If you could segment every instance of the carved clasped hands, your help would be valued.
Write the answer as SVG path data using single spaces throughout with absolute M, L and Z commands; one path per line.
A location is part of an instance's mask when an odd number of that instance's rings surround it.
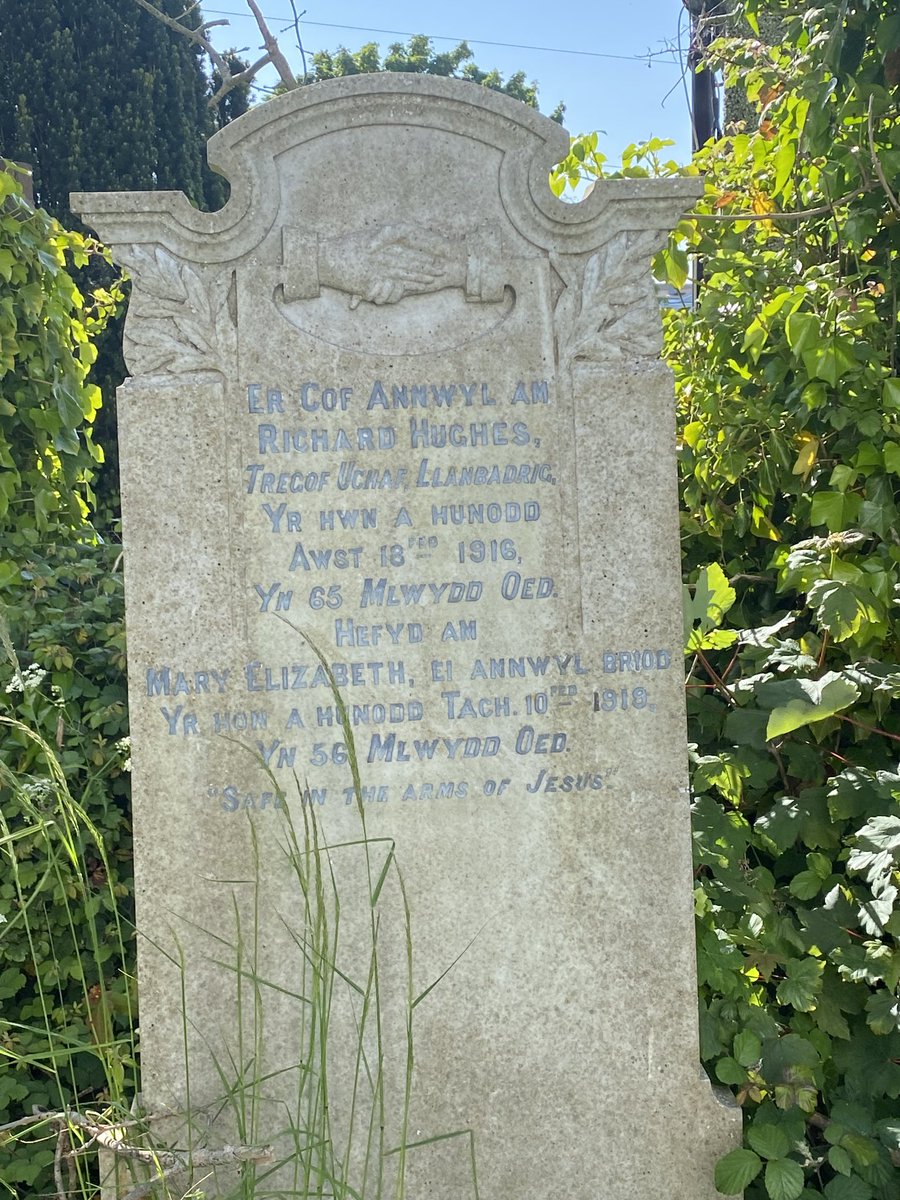
M 486 226 L 463 237 L 404 222 L 391 222 L 331 238 L 286 227 L 283 231 L 283 289 L 286 302 L 317 297 L 322 286 L 350 294 L 350 309 L 356 309 L 362 301 L 377 305 L 394 304 L 408 296 L 456 288 L 464 289 L 468 301 L 495 301 L 503 299 L 504 283 L 500 233 Z
M 454 257 L 447 250 L 447 239 L 428 229 L 404 223 L 393 223 L 373 230 L 364 230 L 342 237 L 319 241 L 319 283 L 351 294 L 350 308 L 355 309 L 363 299 L 376 305 L 394 304 L 407 295 L 438 291 L 450 287 L 464 287 L 466 267 L 464 254 L 460 252 Z

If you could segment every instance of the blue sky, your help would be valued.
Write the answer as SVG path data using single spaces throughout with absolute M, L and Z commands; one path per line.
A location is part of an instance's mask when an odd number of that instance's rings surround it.
M 686 51 L 688 19 L 680 0 L 601 0 L 539 5 L 503 0 L 458 0 L 452 5 L 394 0 L 382 0 L 377 6 L 360 0 L 295 0 L 298 13 L 306 9 L 300 25 L 306 53 L 344 45 L 352 51 L 373 40 L 384 49 L 411 33 L 429 34 L 438 49 L 449 49 L 460 40 L 467 39 L 482 70 L 497 68 L 506 76 L 520 69 L 539 84 L 542 111 L 550 112 L 561 99 L 566 105 L 565 126 L 573 133 L 602 130 L 600 148 L 614 161 L 628 143 L 654 136 L 676 139 L 672 155 L 685 162 L 690 156 L 690 126 L 681 59 Z M 256 54 L 260 36 L 243 0 L 204 0 L 202 7 L 207 20 L 227 16 L 231 27 L 216 32 L 217 46 L 249 47 Z M 291 63 L 299 68 L 300 57 L 292 27 L 290 0 L 258 0 Z

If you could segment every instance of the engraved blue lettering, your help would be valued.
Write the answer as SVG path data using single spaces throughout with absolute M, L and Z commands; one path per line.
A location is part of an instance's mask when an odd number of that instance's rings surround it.
M 169 735 L 174 735 L 177 731 L 177 724 L 180 716 L 183 710 L 183 706 L 179 705 L 171 715 L 167 707 L 164 706 L 159 710 L 168 724 L 168 731 Z
M 311 547 L 305 549 L 302 542 L 297 542 L 288 571 L 300 569 L 307 571 L 315 569 L 323 570 L 331 567 L 338 569 L 359 568 L 363 547 L 359 547 L 318 550 Z
M 270 766 L 281 768 L 294 766 L 297 746 L 286 747 L 279 739 L 275 739 L 267 746 L 262 742 L 255 743 L 266 766 Z M 278 754 L 277 761 L 273 764 L 272 760 L 277 750 Z
M 148 696 L 161 694 L 170 695 L 170 670 L 168 666 L 161 669 L 148 668 L 146 687 Z
M 261 730 L 267 728 L 268 718 L 268 712 L 261 710 L 231 712 L 217 712 L 213 714 L 214 733 L 229 733 Z
M 477 635 L 476 620 L 469 621 L 449 622 L 445 625 L 441 638 L 442 641 L 473 641 L 477 639 Z
M 515 745 L 515 752 L 520 755 L 551 753 L 558 753 L 565 750 L 567 742 L 567 734 L 563 732 L 536 734 L 532 726 L 527 725 L 520 728 Z
M 386 393 L 384 388 L 380 381 L 376 380 L 373 385 L 367 404 L 367 411 L 378 405 L 388 410 L 389 405 Z
M 651 670 L 667 670 L 671 664 L 671 655 L 666 649 L 652 650 L 648 648 L 641 650 L 612 652 L 607 650 L 602 656 L 602 666 L 605 673 L 646 671 Z
M 267 503 L 262 503 L 262 510 L 269 519 L 271 524 L 271 532 L 276 533 L 285 532 L 299 532 L 301 528 L 301 513 L 297 510 L 287 511 L 287 503 L 283 502 L 276 508 Z M 286 515 L 287 519 L 286 530 L 282 530 L 282 522 Z
M 501 584 L 501 596 L 508 601 L 519 599 L 527 600 L 534 599 L 546 599 L 554 594 L 554 580 L 550 577 L 523 577 L 516 571 L 506 572 Z
M 470 718 L 493 718 L 511 715 L 510 697 L 481 697 L 475 698 L 463 696 L 459 691 L 442 691 L 441 696 L 445 703 L 447 717 L 451 720 Z
M 281 586 L 281 582 L 277 581 L 266 591 L 261 584 L 254 584 L 255 590 L 261 601 L 260 612 L 268 612 L 272 600 L 276 598 L 275 611 L 288 611 L 291 606 L 293 594 L 291 590 L 283 592 L 277 591 Z
M 373 508 L 363 508 L 365 509 L 342 510 L 324 510 L 320 512 L 320 529 L 325 530 L 332 530 L 336 529 L 335 518 L 342 529 L 355 529 L 359 523 L 363 529 L 377 528 L 377 510 Z

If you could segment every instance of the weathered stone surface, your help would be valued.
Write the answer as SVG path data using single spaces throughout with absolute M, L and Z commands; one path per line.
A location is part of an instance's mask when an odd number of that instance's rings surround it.
M 384 1031 L 385 1148 L 427 1141 L 407 1154 L 411 1194 L 432 1198 L 474 1196 L 471 1144 L 482 1197 L 713 1198 L 712 1163 L 735 1142 L 741 1117 L 718 1103 L 698 1066 L 671 376 L 658 360 L 660 332 L 647 263 L 696 191 L 692 180 L 606 182 L 574 207 L 552 197 L 545 176 L 567 145 L 557 126 L 516 101 L 457 81 L 383 75 L 322 83 L 259 107 L 212 139 L 209 159 L 231 180 L 232 199 L 221 213 L 201 214 L 176 193 L 79 195 L 72 201 L 135 279 L 125 346 L 132 375 L 119 399 L 133 750 L 145 1103 L 217 1112 L 229 1075 L 260 1076 L 244 1138 L 285 1148 L 286 1107 L 296 1095 L 310 1006 L 291 999 L 303 971 L 302 904 L 286 859 L 286 810 L 303 833 L 302 795 L 331 847 L 362 836 L 336 703 L 305 633 L 332 668 L 352 720 L 365 800 L 370 880 L 359 844 L 329 852 L 343 904 L 339 968 L 366 985 L 370 887 L 394 844 L 412 914 L 412 996 L 448 972 L 415 1010 L 413 1089 L 407 1129 L 402 1125 L 408 980 L 403 910 L 394 876 L 379 895 L 380 1013 Z M 337 1141 L 346 1133 L 360 997 L 338 978 L 332 1012 L 331 1112 Z M 221 1116 L 208 1144 L 234 1137 L 234 1125 Z M 378 1053 L 370 1022 L 364 1041 L 376 1077 Z M 184 1027 L 191 1054 L 190 1097 L 183 1072 Z M 183 957 L 187 1023 L 182 1018 L 179 956 Z M 288 1167 L 278 1186 L 298 1186 Z

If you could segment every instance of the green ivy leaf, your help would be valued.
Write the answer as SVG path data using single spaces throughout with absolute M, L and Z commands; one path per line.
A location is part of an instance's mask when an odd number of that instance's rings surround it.
M 0 589 L 7 587 L 14 583 L 18 582 L 20 578 L 19 567 L 15 562 L 5 561 L 0 561 Z
M 808 868 L 814 872 L 823 883 L 832 875 L 832 861 L 826 856 L 819 853 L 809 853 L 806 858 Z
M 687 642 L 687 652 L 693 652 L 699 649 L 722 649 L 733 645 L 738 639 L 738 631 L 730 630 L 713 630 L 703 634 L 698 630 L 693 630 Z

